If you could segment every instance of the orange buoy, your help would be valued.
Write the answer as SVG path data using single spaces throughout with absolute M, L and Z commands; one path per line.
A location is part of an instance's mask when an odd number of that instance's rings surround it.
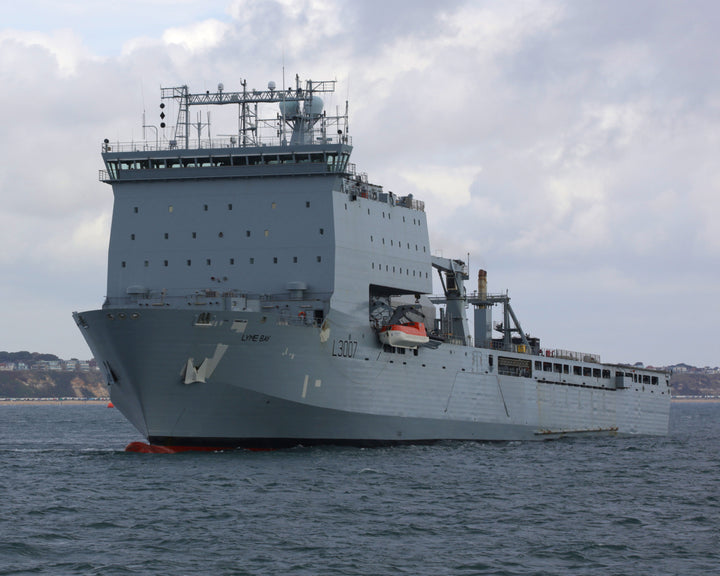
M 114 404 L 110 401 L 109 403 L 108 401 L 107 408 L 114 408 Z

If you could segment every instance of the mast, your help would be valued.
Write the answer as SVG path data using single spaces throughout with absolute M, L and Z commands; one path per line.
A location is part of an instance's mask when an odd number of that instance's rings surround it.
M 178 104 L 178 114 L 175 129 L 175 141 L 186 149 L 190 148 L 189 133 L 189 110 L 191 106 L 232 105 L 238 106 L 238 140 L 243 147 L 260 145 L 258 130 L 260 123 L 272 121 L 260 119 L 258 115 L 258 105 L 276 103 L 280 104 L 280 113 L 274 121 L 279 125 L 275 136 L 284 138 L 286 125 L 291 131 L 291 144 L 312 144 L 317 130 L 318 136 L 324 142 L 327 137 L 327 126 L 332 125 L 342 126 L 347 130 L 347 107 L 344 115 L 327 116 L 323 110 L 323 101 L 318 94 L 334 92 L 336 81 L 316 81 L 308 80 L 302 83 L 297 75 L 295 87 L 277 90 L 274 82 L 269 82 L 267 90 L 248 90 L 246 80 L 241 81 L 242 91 L 234 92 L 225 92 L 223 84 L 219 84 L 216 92 L 190 93 L 187 86 L 161 88 L 161 100 L 175 100 Z M 342 135 L 343 131 L 339 128 L 338 133 Z

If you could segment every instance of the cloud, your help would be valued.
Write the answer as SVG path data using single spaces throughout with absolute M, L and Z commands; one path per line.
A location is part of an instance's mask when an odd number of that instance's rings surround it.
M 57 72 L 59 76 L 64 77 L 71 76 L 76 73 L 77 66 L 80 61 L 95 58 L 75 32 L 69 29 L 62 29 L 56 30 L 49 34 L 38 32 L 6 29 L 0 31 L 0 45 L 3 49 L 2 62 L 2 68 L 6 70 L 11 69 L 20 73 L 25 64 L 24 60 L 25 48 L 31 48 L 35 47 L 46 51 L 54 58 L 57 64 Z M 30 73 L 29 69 L 25 74 Z
M 230 29 L 230 25 L 226 23 L 215 20 L 207 20 L 182 28 L 172 28 L 165 31 L 162 37 L 164 42 L 168 45 L 179 45 L 191 52 L 205 52 L 221 44 L 225 36 Z
M 481 1 L 396 1 L 245 0 L 201 3 L 187 0 L 178 13 L 162 2 L 143 3 L 143 22 L 119 9 L 111 13 L 112 28 L 91 3 L 75 2 L 71 19 L 53 11 L 53 17 L 0 30 L 0 78 L 5 88 L 1 101 L 9 117 L 0 136 L 0 196 L 0 256 L 11 295 L 36 294 L 38 282 L 56 288 L 58 307 L 93 307 L 102 301 L 111 189 L 98 181 L 101 138 L 122 141 L 141 139 L 143 109 L 148 124 L 157 124 L 158 86 L 187 85 L 199 92 L 224 82 L 227 90 L 238 89 L 239 77 L 260 88 L 269 80 L 292 82 L 296 72 L 314 79 L 340 79 L 339 91 L 327 104 L 332 110 L 350 96 L 350 134 L 356 147 L 352 161 L 374 181 L 401 195 L 412 193 L 426 204 L 434 247 L 450 257 L 472 253 L 472 262 L 489 268 L 491 288 L 517 290 L 526 329 L 547 333 L 561 347 L 572 347 L 562 336 L 604 348 L 597 351 L 618 359 L 631 349 L 645 362 L 680 361 L 712 363 L 712 329 L 703 322 L 693 336 L 697 344 L 677 352 L 669 343 L 677 336 L 671 328 L 718 310 L 712 295 L 720 283 L 716 265 L 720 250 L 720 172 L 715 155 L 720 141 L 720 81 L 714 71 L 720 53 L 716 39 L 720 10 L 714 3 L 697 0 L 691 9 L 671 3 L 585 3 L 531 0 L 501 4 Z M 57 316 L 58 354 L 87 356 L 72 321 Z M 222 127 L 220 113 L 213 117 L 213 133 L 233 131 L 235 118 Z M 677 311 L 667 303 L 686 298 L 689 289 L 698 296 Z

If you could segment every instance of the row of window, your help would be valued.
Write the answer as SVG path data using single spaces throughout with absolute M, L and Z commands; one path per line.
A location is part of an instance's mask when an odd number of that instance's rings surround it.
M 404 269 L 401 267 L 391 266 L 386 264 L 384 267 L 384 272 L 391 272 L 395 274 L 397 268 L 399 274 L 402 275 L 404 270 L 405 276 L 410 276 L 410 269 L 406 268 Z M 371 262 L 371 270 L 376 270 L 383 271 L 383 265 L 378 262 L 377 267 L 375 262 Z M 421 271 L 412 270 L 412 276 L 423 278 L 423 272 Z M 428 272 L 425 272 L 425 278 L 428 278 Z
M 332 172 L 343 172 L 346 168 L 349 154 L 321 153 L 292 153 L 274 154 L 270 154 L 213 156 L 199 157 L 155 158 L 119 160 L 106 160 L 106 167 L 113 178 L 117 177 L 118 170 L 132 170 L 192 168 L 238 166 L 248 166 L 286 164 L 303 164 L 307 163 L 326 164 Z
M 236 263 L 236 258 L 230 258 L 227 263 L 233 267 Z M 299 260 L 298 256 L 292 256 L 292 263 L 299 264 Z M 256 258 L 250 257 L 247 262 L 252 265 L 256 263 Z M 272 257 L 272 264 L 279 264 L 279 257 Z M 206 266 L 212 266 L 212 259 L 208 258 L 205 261 Z M 318 263 L 322 263 L 322 256 L 318 255 L 314 260 Z M 186 259 L 186 266 L 192 266 L 192 259 Z M 150 260 L 144 260 L 144 267 L 150 267 Z M 169 267 L 169 260 L 163 260 L 163 267 Z M 127 261 L 121 261 L 121 268 L 127 268 Z
M 387 218 L 389 221 L 391 218 L 391 212 L 387 211 L 389 212 L 382 211 L 382 217 L 383 219 Z M 418 218 L 413 218 L 413 225 L 421 226 L 421 220 Z M 371 216 L 371 211 L 369 207 L 367 210 L 367 214 Z M 406 216 L 403 215 L 402 218 L 403 222 L 406 222 Z M 347 211 L 347 204 L 345 204 L 345 208 Z
M 130 240 L 132 241 L 136 240 L 137 237 L 135 233 L 130 233 Z M 269 237 L 270 233 L 270 229 L 264 229 L 264 237 Z M 194 231 L 190 233 L 192 239 L 197 239 L 197 232 Z M 163 236 L 166 241 L 170 238 L 169 232 L 165 232 Z M 251 230 L 245 230 L 245 237 L 251 237 Z M 320 235 L 324 235 L 324 228 L 319 228 L 318 231 Z M 218 238 L 224 238 L 224 234 L 222 231 L 218 233 Z
M 141 211 L 139 206 L 133 206 L 133 213 L 137 214 Z M 233 211 L 233 204 L 228 202 L 227 207 L 227 211 Z M 277 207 L 277 202 L 271 202 L 271 209 L 275 210 Z M 209 204 L 203 204 L 203 211 L 209 211 Z M 173 213 L 174 209 L 173 205 L 168 205 L 168 212 Z M 310 208 L 311 204 L 310 200 L 305 202 L 305 208 Z
M 587 377 L 610 379 L 612 374 L 610 369 L 593 368 L 586 366 L 572 365 L 572 371 L 573 375 Z M 535 361 L 535 371 L 551 372 L 561 374 L 570 374 L 570 366 L 566 364 L 547 362 Z M 640 374 L 629 372 L 625 373 L 618 371 L 614 376 L 625 376 L 632 379 L 635 383 L 651 384 L 657 385 L 659 380 L 657 376 L 652 376 L 645 374 Z
M 396 243 L 393 239 L 390 239 L 390 246 L 393 247 L 397 245 L 397 247 L 402 248 L 402 241 L 398 240 Z M 408 251 L 411 249 L 411 244 L 408 242 L 406 242 Z M 382 241 L 382 245 L 386 245 L 386 241 L 384 237 L 380 240 Z M 374 243 L 374 236 L 371 234 L 370 239 L 371 243 Z M 415 250 L 419 252 L 419 248 L 417 244 L 415 244 Z M 426 253 L 426 246 L 423 246 L 423 252 Z

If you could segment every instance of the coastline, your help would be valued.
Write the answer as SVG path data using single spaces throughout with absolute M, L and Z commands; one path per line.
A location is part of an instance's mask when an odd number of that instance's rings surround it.
M 79 398 L 0 398 L 0 406 L 21 405 L 106 405 L 110 402 L 110 397 L 106 398 L 91 398 L 87 399 Z M 691 397 L 685 396 L 683 397 L 671 398 L 671 403 L 720 403 L 720 397 Z
M 110 402 L 110 398 L 93 398 L 89 399 L 77 398 L 40 398 L 36 399 L 24 398 L 0 398 L 0 406 L 23 405 L 106 405 Z
M 720 398 L 716 397 L 708 397 L 710 398 L 702 397 L 692 397 L 684 396 L 686 397 L 671 398 L 671 403 L 716 403 L 720 402 Z

